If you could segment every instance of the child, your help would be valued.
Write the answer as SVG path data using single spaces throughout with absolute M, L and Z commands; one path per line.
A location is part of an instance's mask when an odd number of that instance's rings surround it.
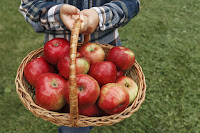
M 118 27 L 121 27 L 127 24 L 132 18 L 138 14 L 139 10 L 139 0 L 112 0 L 114 1 L 108 0 L 21 0 L 20 11 L 24 17 L 27 22 L 30 23 L 34 30 L 39 33 L 45 33 L 45 38 L 44 43 L 54 38 L 64 38 L 70 41 L 70 32 L 76 19 L 80 17 L 81 22 L 81 28 L 79 38 L 79 42 L 83 42 L 84 37 L 82 36 L 89 34 L 90 36 L 90 42 L 97 42 L 101 44 L 110 44 L 116 46 L 120 46 L 121 44 L 118 31 Z M 79 128 L 71 128 L 62 126 L 58 129 L 60 133 L 65 131 L 72 132 L 76 132 L 87 133 L 91 127 Z

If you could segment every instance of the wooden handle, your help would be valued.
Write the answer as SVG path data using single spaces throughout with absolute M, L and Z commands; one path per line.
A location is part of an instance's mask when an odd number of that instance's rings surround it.
M 88 35 L 84 35 L 84 44 L 89 42 L 89 33 Z
M 72 126 L 75 126 L 77 121 L 78 121 L 78 98 L 77 87 L 76 64 L 76 59 L 77 47 L 79 35 L 81 24 L 81 22 L 78 18 L 75 23 L 73 28 L 71 32 L 70 47 L 70 64 L 69 81 L 69 93 L 70 109 L 70 119 Z
M 70 111 L 70 121 L 72 125 L 72 126 L 76 126 L 76 122 L 78 121 L 78 99 L 77 84 L 76 67 L 76 59 L 77 49 L 78 41 L 81 25 L 81 20 L 79 19 L 77 19 L 71 32 L 70 47 L 70 64 L 69 81 L 69 93 Z M 89 42 L 89 35 L 85 35 L 83 44 Z

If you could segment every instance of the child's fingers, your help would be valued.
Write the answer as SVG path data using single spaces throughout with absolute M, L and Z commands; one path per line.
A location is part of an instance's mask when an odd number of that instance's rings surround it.
M 61 8 L 62 9 L 60 9 L 62 13 L 70 15 L 79 15 L 80 14 L 80 10 L 76 7 L 68 4 L 64 4 Z
M 72 15 L 72 19 L 75 20 L 77 20 L 79 17 L 79 15 Z
M 92 9 L 85 9 L 83 10 L 79 13 L 87 17 L 88 18 L 87 25 L 87 30 L 82 33 L 83 34 L 90 34 L 94 32 L 98 26 L 99 21 L 99 17 L 96 11 Z
M 65 21 L 63 22 L 67 28 L 68 29 L 71 31 L 72 31 L 74 22 L 73 20 L 68 21 L 70 20 Z
M 80 31 L 81 33 L 86 31 L 88 26 L 88 17 L 84 16 L 85 15 L 80 14 L 80 20 L 82 21 L 81 24 L 81 30 Z
M 85 9 L 81 11 L 80 14 L 84 15 L 88 17 L 90 13 L 89 10 L 90 9 Z
M 79 18 L 80 10 L 74 6 L 68 5 L 69 4 L 65 4 L 61 7 L 60 12 L 60 17 L 62 21 L 65 25 L 67 28 L 67 29 L 72 30 L 75 20 Z

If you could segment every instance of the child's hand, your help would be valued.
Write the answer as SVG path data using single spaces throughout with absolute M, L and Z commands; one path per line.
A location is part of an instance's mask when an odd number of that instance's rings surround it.
M 83 23 L 85 24 L 83 28 L 87 30 L 84 31 L 83 29 L 82 34 L 83 34 L 85 35 L 93 33 L 95 31 L 99 24 L 99 17 L 96 11 L 92 9 L 87 9 L 83 10 L 79 13 L 84 16 L 84 19 L 82 19 L 82 23 Z
M 61 7 L 60 12 L 60 17 L 62 21 L 68 30 L 69 29 L 71 31 L 76 20 L 80 17 L 81 22 L 82 20 L 81 26 L 81 28 L 80 32 L 85 32 L 87 27 L 87 17 L 82 15 L 80 15 L 80 11 L 77 7 L 67 4 L 65 4 Z

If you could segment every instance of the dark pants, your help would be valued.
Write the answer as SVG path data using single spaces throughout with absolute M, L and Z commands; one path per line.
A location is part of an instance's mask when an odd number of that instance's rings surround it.
M 58 128 L 58 132 L 61 133 L 89 133 L 89 129 L 90 131 L 93 127 L 92 126 L 86 127 L 80 127 L 76 128 L 78 127 L 72 127 L 62 126 Z

